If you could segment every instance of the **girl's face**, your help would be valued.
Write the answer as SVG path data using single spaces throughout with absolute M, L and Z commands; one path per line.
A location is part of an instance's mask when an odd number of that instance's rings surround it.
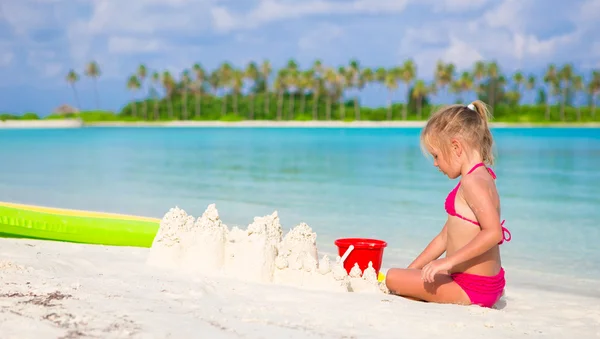
M 441 150 L 434 148 L 430 148 L 429 150 L 434 160 L 434 166 L 448 177 L 453 180 L 461 175 L 460 168 L 459 160 L 454 149 L 452 145 L 448 145 L 450 148 L 448 152 L 442 152 Z

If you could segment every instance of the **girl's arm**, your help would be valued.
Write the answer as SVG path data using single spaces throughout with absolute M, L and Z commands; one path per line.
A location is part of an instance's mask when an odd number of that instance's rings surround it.
M 425 265 L 434 260 L 440 257 L 446 250 L 446 224 L 442 230 L 428 245 L 423 251 L 407 268 L 410 269 L 422 269 Z
M 467 203 L 475 215 L 477 220 L 480 224 L 481 230 L 470 242 L 447 258 L 453 267 L 480 255 L 484 253 L 496 245 L 503 239 L 503 235 L 498 212 L 492 201 L 492 191 L 486 181 L 486 179 L 476 177 L 472 177 L 462 182 L 463 195 Z

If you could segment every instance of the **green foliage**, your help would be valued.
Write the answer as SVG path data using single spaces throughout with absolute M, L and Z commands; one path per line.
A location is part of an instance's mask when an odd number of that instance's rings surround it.
M 77 115 L 72 113 L 67 113 L 65 114 L 52 114 L 43 118 L 43 119 L 48 120 L 56 120 L 69 119 L 73 119 L 77 118 Z
M 97 110 L 99 111 L 84 111 L 79 113 L 78 115 L 82 120 L 84 122 L 104 122 L 124 120 L 126 119 L 120 119 L 117 115 L 112 112 L 108 111 L 103 111 Z
M 312 119 L 312 115 L 305 113 L 301 113 L 297 115 L 294 118 L 295 121 L 311 121 Z
M 240 121 L 244 120 L 243 117 L 240 116 L 234 113 L 228 113 L 220 118 L 219 120 L 221 121 L 230 122 Z
M 131 120 L 126 117 L 125 119 L 118 116 L 112 112 L 108 111 L 103 111 L 100 110 L 96 111 L 83 111 L 78 113 L 53 114 L 43 118 L 49 120 L 74 119 L 80 119 L 84 122 L 99 122 L 118 121 Z
M 22 115 L 17 115 L 6 113 L 1 113 L 0 116 L 0 121 L 13 120 L 37 120 L 39 119 L 38 115 L 34 113 L 29 112 Z
M 188 120 L 205 121 L 209 120 L 230 121 L 250 120 L 251 105 L 255 106 L 252 120 L 277 120 L 278 96 L 272 93 L 268 95 L 269 104 L 265 110 L 265 94 L 254 95 L 254 100 L 249 96 L 238 96 L 237 101 L 237 113 L 233 106 L 233 97 L 229 95 L 225 97 L 225 107 L 223 103 L 223 98 L 210 96 L 201 97 L 200 111 L 196 113 L 195 98 L 192 94 L 187 96 Z M 147 113 L 144 109 L 144 101 L 135 102 L 137 115 L 133 117 L 132 103 L 128 104 L 118 115 L 111 115 L 114 120 L 129 121 L 143 120 L 156 121 L 183 120 L 182 110 L 184 103 L 181 95 L 174 95 L 170 100 L 173 107 L 172 117 L 169 113 L 169 100 L 163 98 L 157 101 L 158 120 L 153 116 L 154 100 L 146 100 Z M 545 118 L 546 105 L 515 105 L 505 98 L 505 92 L 500 90 L 498 94 L 499 99 L 493 112 L 493 121 L 500 122 L 526 123 L 547 122 Z M 289 95 L 284 95 L 281 108 L 281 120 L 305 121 L 313 120 L 313 110 L 314 98 L 310 95 L 305 96 L 304 110 L 301 112 L 301 95 L 294 95 L 291 103 Z M 574 107 L 566 106 L 565 111 L 565 117 L 564 122 L 600 122 L 600 113 L 592 117 L 590 107 Z M 416 103 L 413 99 L 409 101 L 407 120 L 412 121 L 425 120 L 442 105 L 433 106 L 426 97 L 422 102 L 421 119 L 417 117 Z M 388 112 L 388 107 L 360 107 L 360 120 L 375 121 L 386 121 Z M 331 105 L 331 120 L 356 121 L 353 101 L 348 101 L 344 106 L 345 117 L 341 119 L 341 105 Z M 319 98 L 317 105 L 317 120 L 326 120 L 327 104 L 325 98 Z M 392 104 L 392 120 L 397 121 L 402 120 L 403 103 Z M 556 105 L 550 107 L 550 122 L 560 122 L 560 107 Z M 110 119 L 88 119 L 83 121 L 109 121 Z M 487 95 L 482 93 L 482 98 Z M 292 103 L 294 108 L 291 112 Z
M 28 112 L 21 116 L 21 119 L 24 120 L 38 120 L 40 119 L 38 115 L 34 113 L 30 112 Z
M 13 120 L 19 120 L 20 118 L 20 116 L 18 116 L 11 114 L 7 113 L 4 113 L 0 114 L 0 121 Z

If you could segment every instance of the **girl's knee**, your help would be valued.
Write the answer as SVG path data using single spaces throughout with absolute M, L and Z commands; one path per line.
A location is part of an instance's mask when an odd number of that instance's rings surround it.
M 416 281 L 415 278 L 421 275 L 418 272 L 421 270 L 412 269 L 408 269 L 392 268 L 387 273 L 385 278 L 385 282 L 386 286 L 392 293 L 397 294 L 402 294 L 402 290 L 409 290 L 413 288 Z

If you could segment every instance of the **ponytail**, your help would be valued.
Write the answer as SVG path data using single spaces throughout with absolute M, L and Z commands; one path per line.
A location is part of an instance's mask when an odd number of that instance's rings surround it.
M 489 121 L 492 117 L 487 105 L 482 101 L 480 100 L 476 100 L 467 106 L 467 107 L 474 111 L 478 113 L 481 118 L 483 123 L 487 126 L 488 121 Z
M 484 162 L 489 165 L 493 165 L 494 161 L 493 149 L 493 140 L 491 132 L 489 128 L 488 123 L 492 116 L 487 106 L 482 100 L 476 100 L 467 106 L 470 109 L 474 111 L 478 114 L 480 119 L 481 125 L 479 130 L 481 134 L 481 148 L 480 152 Z

